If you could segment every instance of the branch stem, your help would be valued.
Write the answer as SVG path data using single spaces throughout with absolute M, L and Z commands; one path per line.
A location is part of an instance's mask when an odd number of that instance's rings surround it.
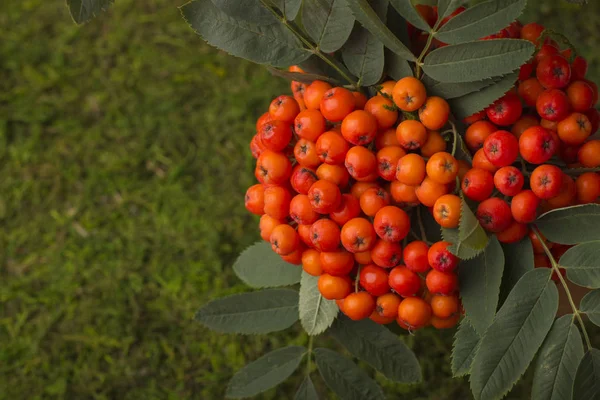
M 584 323 L 581 317 L 581 313 L 575 304 L 567 284 L 560 271 L 559 266 L 550 251 L 537 228 L 538 227 L 533 226 L 532 229 L 542 246 L 545 252 L 551 263 L 552 268 L 554 272 L 558 277 L 560 282 L 563 287 L 568 300 L 572 309 L 574 316 L 577 320 L 581 328 L 588 350 L 592 349 L 591 342 Z

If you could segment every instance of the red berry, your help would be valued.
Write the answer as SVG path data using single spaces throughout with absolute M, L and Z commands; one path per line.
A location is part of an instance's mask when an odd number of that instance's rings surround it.
M 512 92 L 509 92 L 503 97 L 496 101 L 496 102 L 486 109 L 486 113 L 490 121 L 497 125 L 504 126 L 508 126 L 513 124 L 521 117 L 522 111 L 522 106 L 521 101 L 518 95 Z
M 539 115 L 544 119 L 550 121 L 560 121 L 569 115 L 570 108 L 568 96 L 563 91 L 556 89 L 548 89 L 541 93 L 538 98 L 536 104 L 536 108 Z
M 571 79 L 571 68 L 567 60 L 561 55 L 557 54 L 555 55 L 551 55 L 541 59 L 536 69 L 536 75 L 541 84 L 548 89 L 558 89 L 566 87 L 569 83 Z
M 431 268 L 428 262 L 428 253 L 429 247 L 426 242 L 420 241 L 413 241 L 406 245 L 403 251 L 403 261 L 407 268 L 414 272 L 419 273 L 425 272 Z
M 426 277 L 426 286 L 430 293 L 435 294 L 450 295 L 458 290 L 458 276 L 454 273 L 447 272 L 443 272 L 436 270 L 430 270 Z
M 534 126 L 525 130 L 521 135 L 519 139 L 519 150 L 524 160 L 533 164 L 541 164 L 547 161 L 555 154 L 558 144 L 553 135 L 546 129 L 540 126 Z
M 558 195 L 562 184 L 562 171 L 557 167 L 553 165 L 546 165 L 539 165 L 532 173 L 530 179 L 530 186 L 535 195 L 541 199 L 548 199 Z
M 461 187 L 465 196 L 473 200 L 480 202 L 490 197 L 494 189 L 494 180 L 492 174 L 486 170 L 478 168 L 468 170 L 463 179 Z
M 445 241 L 435 242 L 429 249 L 428 254 L 428 261 L 431 267 L 436 270 L 443 272 L 451 272 L 457 267 L 459 260 L 456 256 L 449 251 L 448 248 L 451 244 Z
M 495 132 L 486 138 L 483 148 L 487 159 L 495 166 L 500 167 L 507 166 L 515 162 L 519 152 L 519 144 L 517 139 L 511 132 L 501 130 Z
M 524 179 L 523 175 L 520 170 L 515 167 L 511 166 L 501 167 L 495 174 L 494 177 L 494 183 L 496 188 L 504 195 L 509 196 L 513 196 L 520 192 L 524 184 Z
M 498 198 L 490 198 L 479 204 L 476 214 L 479 221 L 483 228 L 491 232 L 500 232 L 508 228 L 512 221 L 512 216 L 510 207 L 506 201 Z
M 513 197 L 511 201 L 511 214 L 516 221 L 520 223 L 529 223 L 534 221 L 537 217 L 538 208 L 541 201 L 531 190 L 524 190 Z
M 416 295 L 420 289 L 421 285 L 421 279 L 416 273 L 403 266 L 399 266 L 392 269 L 389 274 L 388 282 L 390 287 L 401 296 L 407 297 Z
M 359 281 L 361 286 L 373 296 L 380 296 L 389 292 L 390 288 L 388 281 L 388 272 L 384 269 L 375 265 L 368 265 L 363 267 L 360 271 Z

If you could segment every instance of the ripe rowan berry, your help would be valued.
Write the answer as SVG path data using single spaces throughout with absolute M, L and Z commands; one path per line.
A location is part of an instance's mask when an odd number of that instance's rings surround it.
M 376 238 L 376 234 L 372 224 L 367 219 L 361 218 L 353 218 L 344 225 L 341 230 L 341 240 L 342 244 L 349 252 L 356 253 L 370 250 L 375 243 Z
M 316 151 L 319 158 L 322 162 L 329 164 L 340 164 L 344 162 L 347 153 L 350 147 L 348 143 L 339 133 L 332 131 L 328 131 L 319 136 L 316 142 Z
M 343 137 L 349 142 L 355 145 L 366 145 L 373 141 L 377 132 L 377 121 L 374 116 L 367 112 L 362 110 L 356 110 L 345 117 L 342 121 L 341 130 Z
M 375 301 L 369 293 L 365 292 L 350 293 L 344 300 L 342 311 L 346 315 L 353 320 L 361 320 L 369 317 L 375 309 L 376 306 Z
M 512 92 L 509 92 L 501 98 L 497 100 L 490 106 L 486 109 L 486 113 L 490 121 L 495 124 L 501 126 L 508 126 L 513 124 L 522 116 L 522 106 L 521 101 L 518 95 Z
M 263 124 L 259 132 L 261 141 L 266 148 L 275 152 L 281 151 L 287 147 L 292 137 L 291 123 L 277 120 L 273 120 L 264 124 Z
M 572 80 L 581 80 L 585 78 L 588 68 L 588 64 L 586 59 L 581 56 L 576 56 L 574 60 L 571 65 L 571 76 Z M 568 59 L 570 57 L 564 56 Z
M 555 55 L 559 53 L 559 49 L 555 46 L 551 44 L 543 44 L 540 48 L 536 53 L 533 60 L 534 60 L 534 64 L 537 66 L 541 60 L 547 57 Z
M 438 199 L 445 194 L 448 193 L 448 189 L 446 185 L 436 182 L 427 176 L 415 190 L 415 193 L 420 203 L 428 207 L 433 207 L 437 199 Z
M 559 121 L 568 116 L 570 108 L 569 100 L 566 94 L 562 91 L 558 89 L 547 89 L 539 95 L 536 104 L 536 109 L 539 115 L 544 119 L 550 121 Z
M 304 93 L 304 102 L 307 109 L 311 109 L 318 110 L 320 107 L 321 101 L 325 93 L 333 87 L 329 83 L 317 80 L 312 83 L 305 88 Z
M 460 313 L 455 315 L 448 318 L 441 318 L 434 315 L 431 317 L 430 324 L 434 327 L 439 330 L 442 329 L 449 329 L 455 327 L 458 322 L 460 319 Z
M 483 110 L 481 111 L 463 119 L 463 123 L 468 126 L 478 121 L 482 120 L 487 117 L 486 116 L 485 111 Z
M 262 142 L 259 133 L 256 133 L 258 134 L 254 135 L 250 143 L 250 148 L 253 158 L 257 159 L 262 153 L 262 152 L 266 150 L 266 148 Z
M 310 275 L 315 276 L 319 276 L 323 274 L 323 271 L 320 260 L 320 253 L 316 250 L 312 249 L 308 249 L 303 252 L 302 257 L 302 262 L 303 270 Z
M 513 134 L 507 131 L 501 130 L 495 132 L 486 138 L 483 148 L 487 159 L 496 167 L 503 167 L 512 164 L 516 159 L 519 153 L 519 142 Z
M 429 248 L 428 255 L 428 261 L 431 267 L 436 270 L 443 272 L 451 272 L 457 267 L 459 260 L 456 256 L 449 251 L 448 248 L 451 244 L 445 241 L 440 241 L 435 243 Z
M 259 227 L 261 238 L 266 241 L 269 241 L 272 232 L 275 227 L 284 223 L 283 221 L 273 218 L 266 214 L 265 214 L 260 217 Z
M 427 98 L 425 102 L 418 112 L 421 123 L 429 130 L 439 130 L 447 123 L 450 112 L 450 108 L 446 100 L 436 96 L 432 96 Z
M 270 237 L 270 241 L 273 251 L 280 255 L 287 255 L 291 253 L 297 249 L 300 243 L 298 235 L 294 228 L 287 224 L 283 224 L 275 227 L 272 232 Z
M 410 219 L 407 213 L 403 210 L 394 206 L 385 206 L 378 210 L 374 217 L 373 225 L 376 233 L 382 239 L 391 242 L 397 242 L 405 238 L 408 234 L 410 230 Z
M 430 247 L 425 242 L 421 241 L 414 241 L 409 243 L 404 247 L 403 254 L 403 261 L 407 269 L 408 269 L 416 273 L 422 273 L 427 271 L 431 268 L 428 262 L 427 254 Z
M 300 112 L 300 108 L 298 102 L 291 96 L 285 95 L 281 95 L 274 99 L 271 103 L 269 109 L 269 113 L 273 120 L 284 121 L 282 122 L 291 123 L 294 119 Z
M 315 171 L 307 167 L 304 167 L 300 165 L 296 165 L 293 170 L 292 174 L 290 178 L 290 183 L 293 189 L 297 192 L 301 194 L 307 194 L 310 188 L 318 179 Z
M 352 254 L 344 250 L 338 250 L 330 252 L 320 252 L 320 262 L 323 272 L 333 276 L 341 276 L 348 275 L 352 271 L 355 262 L 354 257 Z
M 378 89 L 378 93 L 383 96 L 388 98 L 392 98 L 393 96 L 393 90 L 396 84 L 396 81 L 392 80 L 388 80 L 379 85 Z
M 350 194 L 343 194 L 338 208 L 329 214 L 329 218 L 335 222 L 340 226 L 342 226 L 350 220 L 359 216 L 361 212 L 359 200 Z
M 427 130 L 421 122 L 414 120 L 405 120 L 400 123 L 396 129 L 396 136 L 399 143 L 404 149 L 409 150 L 418 149 L 426 143 L 428 136 Z
M 499 168 L 492 164 L 485 154 L 483 147 L 475 152 L 472 163 L 473 168 L 483 169 L 491 173 L 495 173 Z
M 476 215 L 482 227 L 490 232 L 500 232 L 508 228 L 512 221 L 512 216 L 510 207 L 507 202 L 501 199 L 493 197 L 483 201 L 479 205 L 477 209 Z
M 366 215 L 372 217 L 382 208 L 386 206 L 390 203 L 390 196 L 388 192 L 381 188 L 375 187 L 366 190 L 361 196 L 359 200 L 361 209 Z
M 265 188 L 264 193 L 264 213 L 276 219 L 284 221 L 288 217 L 292 196 L 289 190 L 280 186 L 270 186 Z
M 465 133 L 465 141 L 468 148 L 473 152 L 474 152 L 481 148 L 486 138 L 498 130 L 495 125 L 488 121 L 478 121 L 468 127 Z
M 257 160 L 255 175 L 261 183 L 270 184 L 284 184 L 289 178 L 292 171 L 292 166 L 290 160 L 285 155 L 268 150 L 265 150 Z
M 362 182 L 358 181 L 360 182 L 355 182 L 351 187 L 351 195 L 357 199 L 360 199 L 360 196 L 368 189 L 374 187 L 379 187 L 379 185 L 375 182 Z
M 441 152 L 445 152 L 447 146 L 446 142 L 442 136 L 442 135 L 435 131 L 429 131 L 427 136 L 427 140 L 424 145 L 421 146 L 420 150 L 422 157 L 431 157 L 435 154 Z
M 396 318 L 398 314 L 398 308 L 402 300 L 398 295 L 391 293 L 387 293 L 378 297 L 376 301 L 376 311 L 379 315 L 383 317 Z
M 490 197 L 494 189 L 494 179 L 491 173 L 486 170 L 478 168 L 473 168 L 466 173 L 462 181 L 461 188 L 465 196 L 473 200 L 480 202 Z
M 355 109 L 358 110 L 363 110 L 367 101 L 367 97 L 362 93 L 357 91 L 353 91 L 352 94 L 354 98 L 355 102 Z
M 289 215 L 296 223 L 306 225 L 311 224 L 317 221 L 320 216 L 312 207 L 310 200 L 308 196 L 304 194 L 298 194 L 291 199 L 290 206 L 290 210 Z
M 349 182 L 350 176 L 348 172 L 345 167 L 341 165 L 321 164 L 317 169 L 316 174 L 319 180 L 325 180 L 335 184 L 341 189 L 345 188 Z
M 429 324 L 432 316 L 431 306 L 421 298 L 413 297 L 403 299 L 398 309 L 398 321 L 409 327 L 409 329 L 419 329 Z
M 577 195 L 577 190 L 575 182 L 571 177 L 563 173 L 561 181 L 561 187 L 558 194 L 555 196 L 546 200 L 543 204 L 544 211 L 548 211 L 552 209 L 565 207 L 575 203 Z
M 302 243 L 300 242 L 298 246 L 294 251 L 289 254 L 285 255 L 280 255 L 281 259 L 286 262 L 295 265 L 301 265 L 302 261 L 302 255 L 305 250 L 306 250 L 306 246 Z
M 389 242 L 382 240 L 377 240 L 371 250 L 371 254 L 372 262 L 381 267 L 386 268 L 391 268 L 397 266 L 400 262 L 402 258 L 402 246 L 398 243 Z
M 313 248 L 314 248 L 314 246 L 312 242 L 312 239 L 310 230 L 312 227 L 312 225 L 298 225 L 297 227 L 297 231 L 301 241 L 307 246 Z
M 264 186 L 261 184 L 255 184 L 247 189 L 245 196 L 245 206 L 247 210 L 254 214 L 259 216 L 264 214 Z
M 519 151 L 524 160 L 533 164 L 541 164 L 549 160 L 556 152 L 558 145 L 550 131 L 540 126 L 532 126 L 523 132 L 519 139 Z
M 318 156 L 316 149 L 316 145 L 314 142 L 304 139 L 299 139 L 294 148 L 294 157 L 300 166 L 310 168 L 314 168 L 318 166 L 321 162 Z
M 576 182 L 577 199 L 579 203 L 583 204 L 595 202 L 600 195 L 600 175 L 594 172 L 586 172 L 577 177 Z
M 421 287 L 421 279 L 416 273 L 408 269 L 404 266 L 397 266 L 390 271 L 388 281 L 390 287 L 402 297 L 406 297 L 415 296 L 419 291 Z
M 377 121 L 378 129 L 386 129 L 392 127 L 396 122 L 398 118 L 398 112 L 395 108 L 394 103 L 390 100 L 382 96 L 375 96 L 368 100 L 363 109 L 373 115 Z
M 391 323 L 395 321 L 396 317 L 384 317 L 378 314 L 376 310 L 370 315 L 372 316 L 368 317 L 374 322 L 381 325 L 386 325 Z
M 447 272 L 442 272 L 434 269 L 429 271 L 426 277 L 426 285 L 429 292 L 433 294 L 450 295 L 458 290 L 458 277 L 455 273 Z
M 545 88 L 552 89 L 558 89 L 566 87 L 569 83 L 571 79 L 571 69 L 567 60 L 561 54 L 554 54 L 546 57 L 540 60 L 536 69 L 536 75 L 538 80 Z
M 448 318 L 458 313 L 460 308 L 460 303 L 457 295 L 452 295 L 446 296 L 438 295 L 434 295 L 432 298 L 430 303 L 433 315 L 434 315 L 440 318 Z
M 458 227 L 461 213 L 461 198 L 452 194 L 446 194 L 437 199 L 433 207 L 434 218 L 441 227 L 450 229 Z
M 534 221 L 537 217 L 538 209 L 541 200 L 530 190 L 524 190 L 513 197 L 511 203 L 511 214 L 516 221 L 520 223 L 529 223 Z
M 425 103 L 427 96 L 424 84 L 419 80 L 413 77 L 406 77 L 399 80 L 395 85 L 392 92 L 392 95 L 394 102 L 401 110 L 409 112 L 416 111 Z
M 399 159 L 406 155 L 406 152 L 399 146 L 389 146 L 383 148 L 378 151 L 376 155 L 377 165 L 377 171 L 379 176 L 384 179 L 388 181 L 393 181 L 396 176 L 396 169 Z
M 458 161 L 449 153 L 443 152 L 439 152 L 430 157 L 426 165 L 426 172 L 428 177 L 438 183 L 444 184 L 448 184 L 455 181 L 455 179 L 458 173 Z
M 527 225 L 516 221 L 512 221 L 511 225 L 506 229 L 495 234 L 499 242 L 504 243 L 515 243 L 523 239 L 527 234 L 529 230 Z
M 594 94 L 593 90 L 589 84 L 583 81 L 575 81 L 570 84 L 567 89 L 567 95 L 572 109 L 577 112 L 584 112 L 593 107 Z
M 562 183 L 563 172 L 559 168 L 553 165 L 544 164 L 537 167 L 532 173 L 530 177 L 530 183 L 531 189 L 538 198 L 543 199 L 548 199 L 555 196 L 559 193 Z
M 416 195 L 416 190 L 417 186 L 413 186 L 407 185 L 398 181 L 393 181 L 390 185 L 390 193 L 392 197 L 393 201 L 401 205 L 416 205 L 420 203 Z
M 518 79 L 519 81 L 523 81 L 529 78 L 533 72 L 535 68 L 533 61 L 524 64 L 520 67 L 519 71 L 519 75 Z
M 519 83 L 518 90 L 519 95 L 524 101 L 528 106 L 535 106 L 539 96 L 545 89 L 542 85 L 537 78 L 533 77 L 525 80 Z
M 559 122 L 557 126 L 557 133 L 563 143 L 570 145 L 581 145 L 590 136 L 592 128 L 590 121 L 585 114 L 575 112 L 570 114 L 569 116 Z
M 523 175 L 520 170 L 512 166 L 507 166 L 499 169 L 494 175 L 494 185 L 503 195 L 512 197 L 521 192 L 522 188 L 524 184 L 524 179 Z
M 340 239 L 340 229 L 335 222 L 328 219 L 320 219 L 311 225 L 310 232 L 311 242 L 315 249 L 324 252 L 330 252 L 334 251 L 339 247 Z
M 377 173 L 377 158 L 373 153 L 364 147 L 360 146 L 354 146 L 348 150 L 345 159 L 344 165 L 351 176 L 356 179 L 360 179 L 365 178 Z
M 318 284 L 318 288 L 320 292 L 323 297 L 329 300 L 339 300 L 344 299 L 351 293 L 352 287 L 352 282 L 348 276 L 332 276 L 328 274 L 323 274 L 319 276 Z
M 582 145 L 579 149 L 577 154 L 578 160 L 584 167 L 589 168 L 593 168 L 600 167 L 600 140 L 590 140 Z
M 390 287 L 388 283 L 388 272 L 384 269 L 378 266 L 370 264 L 372 265 L 366 265 L 360 269 L 359 280 L 361 287 L 374 296 L 382 296 L 390 291 Z
M 417 154 L 412 153 L 404 156 L 398 161 L 396 172 L 396 179 L 400 182 L 412 186 L 419 185 L 425 179 L 426 173 L 426 164 L 423 158 Z
M 527 40 L 535 44 L 537 44 L 539 38 L 541 34 L 545 29 L 543 26 L 537 23 L 530 23 L 523 26 L 521 30 L 521 34 L 520 35 L 521 39 Z
M 332 122 L 338 122 L 342 120 L 355 109 L 355 99 L 353 93 L 346 89 L 341 87 L 335 87 L 325 92 L 320 103 L 320 111 L 326 119 Z
M 273 119 L 269 112 L 268 111 L 264 113 L 257 119 L 256 126 L 256 132 L 260 132 L 261 128 L 264 124 L 273 120 Z
M 376 149 L 380 150 L 386 147 L 395 146 L 401 146 L 396 136 L 396 128 L 392 128 L 381 131 L 379 131 L 375 139 L 375 143 Z
M 308 196 L 314 210 L 321 214 L 328 214 L 336 210 L 341 201 L 341 193 L 339 188 L 334 183 L 323 180 L 319 180 L 310 187 L 308 192 Z
M 325 119 L 319 110 L 312 109 L 308 109 L 300 112 L 294 119 L 294 126 L 296 134 L 301 138 L 312 142 L 316 141 L 319 136 L 325 132 L 326 128 L 326 121 Z
M 512 126 L 511 133 L 515 135 L 519 139 L 524 131 L 531 127 L 535 126 L 540 125 L 540 120 L 536 117 L 532 115 L 524 115 Z

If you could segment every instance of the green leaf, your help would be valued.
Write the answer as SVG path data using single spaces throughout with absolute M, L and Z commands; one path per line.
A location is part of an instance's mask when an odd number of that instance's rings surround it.
M 438 82 L 425 75 L 423 81 L 427 89 L 428 96 L 438 96 L 447 100 L 463 96 L 473 92 L 476 92 L 484 88 L 493 84 L 497 80 L 490 78 L 479 81 L 463 83 L 456 83 Z
M 303 0 L 270 0 L 279 8 L 286 19 L 290 21 L 295 20 L 299 12 L 303 2 Z
M 587 315 L 591 322 L 600 327 L 600 289 L 597 290 L 594 290 L 586 294 L 582 299 L 579 308 L 579 310 Z
M 456 44 L 479 39 L 498 32 L 507 27 L 511 22 L 515 21 L 522 12 L 528 0 L 489 0 L 468 9 L 450 20 L 443 26 L 439 30 L 436 35 L 437 39 L 445 43 L 452 44 Z
M 254 288 L 262 288 L 293 285 L 300 282 L 302 268 L 298 266 L 290 264 L 282 260 L 281 257 L 272 251 L 268 242 L 257 242 L 242 252 L 234 263 L 233 268 L 237 276 L 248 285 Z
M 516 243 L 506 244 L 502 244 L 505 258 L 505 264 L 500 294 L 501 303 L 503 303 L 513 287 L 524 274 L 529 271 L 534 269 L 534 258 L 533 247 L 529 238 L 527 237 Z
M 450 15 L 458 8 L 464 3 L 464 0 L 438 0 L 438 21 L 442 20 L 446 17 Z
M 384 65 L 384 48 L 381 42 L 367 30 L 360 25 L 356 25 L 349 39 L 342 49 L 342 58 L 346 66 L 354 75 L 358 77 L 358 86 L 368 86 L 373 85 L 379 81 L 383 73 Z
M 202 307 L 195 315 L 195 319 L 210 329 L 224 333 L 261 334 L 283 330 L 294 324 L 298 319 L 298 292 L 288 289 L 267 289 L 259 291 L 234 295 L 213 300 Z
M 539 268 L 528 272 L 520 279 L 511 292 L 482 339 L 479 349 L 474 359 L 471 371 L 471 388 L 476 400 L 499 399 L 505 395 L 528 367 L 551 327 L 558 308 L 558 292 L 554 283 L 550 279 L 552 271 L 546 268 Z
M 385 73 L 390 77 L 395 80 L 399 80 L 405 77 L 409 76 L 413 76 L 413 72 L 408 62 L 404 59 L 390 50 L 386 48 L 385 51 Z
M 542 400 L 571 400 L 573 383 L 577 367 L 584 353 L 581 337 L 578 329 L 573 324 L 573 315 L 569 314 L 557 319 L 554 323 L 542 346 L 535 365 L 532 389 L 532 398 Z
M 71 15 L 75 23 L 80 24 L 90 21 L 100 13 L 107 10 L 110 5 L 115 2 L 113 0 L 67 0 L 67 4 Z
M 594 240 L 600 240 L 600 205 L 596 204 L 587 204 L 558 209 L 546 213 L 539 217 L 535 223 L 544 236 L 549 240 L 557 243 L 571 245 Z
M 399 338 L 384 327 L 368 319 L 357 321 L 353 321 L 344 316 L 339 316 L 329 331 L 350 353 L 369 364 L 389 379 L 393 381 L 407 383 L 416 383 L 422 379 L 420 366 L 415 355 Z
M 375 10 L 372 8 L 367 0 L 346 0 L 347 3 L 357 20 L 369 31 L 379 39 L 384 46 L 405 59 L 409 61 L 415 61 L 416 57 L 412 53 L 387 27 Z
M 460 293 L 462 301 L 466 314 L 469 318 L 470 323 L 475 329 L 479 335 L 483 335 L 495 316 L 498 304 L 500 288 L 504 266 L 504 256 L 502 248 L 494 235 L 489 244 L 483 253 L 475 258 L 463 262 L 459 267 L 459 275 Z
M 478 249 L 476 250 L 462 244 L 458 238 L 459 232 L 457 228 L 453 229 L 443 228 L 441 229 L 443 240 L 452 244 L 448 248 L 450 252 L 458 257 L 462 260 L 469 260 L 475 258 L 483 252 L 483 249 Z
M 496 83 L 485 87 L 479 91 L 474 92 L 460 97 L 455 98 L 449 101 L 450 106 L 456 118 L 463 119 L 472 115 L 484 109 L 506 94 L 514 85 L 518 78 L 518 72 L 514 72 L 503 77 Z
M 307 350 L 304 346 L 290 346 L 273 351 L 265 355 L 244 367 L 235 374 L 229 382 L 226 392 L 226 398 L 242 398 L 251 397 L 278 385 L 290 376 L 298 367 Z
M 377 400 L 384 399 L 384 395 L 382 389 L 361 369 L 348 359 L 340 354 L 328 349 L 322 348 L 314 349 L 315 361 L 321 375 L 327 386 L 342 399 L 347 400 Z
M 430 32 L 432 28 L 429 25 L 411 3 L 410 1 L 404 0 L 390 0 L 391 4 L 396 10 L 406 21 L 410 23 L 415 27 L 421 30 L 426 32 Z
M 316 80 L 320 80 L 322 81 L 329 82 L 338 86 L 342 85 L 341 82 L 333 78 L 327 76 L 307 73 L 293 72 L 288 71 L 274 68 L 268 66 L 267 69 L 272 75 L 280 77 L 290 81 L 297 81 L 303 83 L 309 84 Z
M 431 77 L 441 82 L 470 82 L 510 73 L 529 60 L 536 47 L 530 42 L 525 40 L 505 39 L 495 39 L 491 40 L 470 42 L 438 48 L 427 55 L 423 67 L 424 72 Z
M 595 289 L 600 288 L 600 241 L 593 241 L 580 244 L 567 250 L 560 259 L 559 265 L 567 270 L 567 278 L 574 283 L 580 286 Z
M 600 398 L 600 350 L 596 349 L 589 349 L 582 358 L 577 370 L 573 387 L 573 400 L 588 400 Z
M 482 250 L 486 248 L 489 240 L 483 228 L 465 200 L 464 196 L 461 192 L 461 215 L 458 229 L 459 231 L 459 239 L 460 243 L 475 250 Z
M 329 53 L 337 51 L 348 40 L 354 24 L 354 17 L 351 11 L 343 0 L 304 0 L 302 11 L 302 20 L 305 21 L 304 27 L 308 34 L 323 52 Z
M 468 318 L 463 318 L 455 334 L 452 352 L 452 358 L 451 367 L 453 376 L 458 377 L 466 375 L 470 373 L 472 363 L 479 346 L 481 338 L 469 322 Z
M 319 400 L 318 394 L 314 385 L 310 377 L 311 376 L 306 376 L 302 383 L 298 389 L 295 395 L 294 400 Z
M 319 278 L 310 275 L 303 271 L 302 273 L 299 300 L 299 311 L 301 323 L 306 332 L 310 335 L 317 335 L 323 332 L 330 327 L 337 315 L 339 310 L 335 301 L 325 299 L 320 293 L 317 284 Z
M 205 40 L 211 45 L 234 55 L 257 63 L 283 67 L 299 63 L 308 58 L 311 54 L 308 50 L 304 49 L 292 33 L 281 24 L 257 25 L 230 17 L 219 9 L 209 0 L 194 0 L 184 5 L 180 9 L 184 18 L 192 28 Z
M 276 23 L 278 21 L 271 12 L 262 4 L 260 0 L 211 0 L 214 5 L 221 11 L 234 19 L 263 25 Z
M 339 82 L 346 82 L 345 78 L 335 69 L 328 64 L 323 60 L 313 55 L 303 62 L 298 64 L 306 73 L 325 76 L 328 77 L 330 82 L 335 81 L 339 86 Z M 352 77 L 352 75 L 340 62 L 337 67 L 350 77 Z

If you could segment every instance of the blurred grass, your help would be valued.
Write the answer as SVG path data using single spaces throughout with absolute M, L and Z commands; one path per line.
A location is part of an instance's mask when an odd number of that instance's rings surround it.
M 252 162 L 247 145 L 253 133 L 254 119 L 267 108 L 270 99 L 288 88 L 287 83 L 272 77 L 263 69 L 208 48 L 182 21 L 175 0 L 118 0 L 108 13 L 83 27 L 74 26 L 62 1 L 25 0 L 2 2 L 0 14 L 0 294 L 0 399 L 221 399 L 231 373 L 269 349 L 282 346 L 286 341 L 305 342 L 298 330 L 262 338 L 213 334 L 192 321 L 195 309 L 212 298 L 247 289 L 232 275 L 230 267 L 238 252 L 257 239 L 256 219 L 248 215 L 242 204 L 244 189 L 253 182 Z M 448 358 L 453 332 L 439 334 L 426 330 L 406 339 L 422 361 L 426 382 L 416 386 L 401 386 L 382 381 L 391 398 L 421 399 L 468 398 L 467 379 L 449 380 Z M 590 62 L 591 78 L 599 78 L 598 27 L 599 3 L 580 8 L 561 1 L 531 1 L 524 20 L 537 20 L 570 36 Z M 293 380 L 263 398 L 290 398 L 298 381 Z M 527 386 L 517 386 L 513 398 L 528 398 Z

